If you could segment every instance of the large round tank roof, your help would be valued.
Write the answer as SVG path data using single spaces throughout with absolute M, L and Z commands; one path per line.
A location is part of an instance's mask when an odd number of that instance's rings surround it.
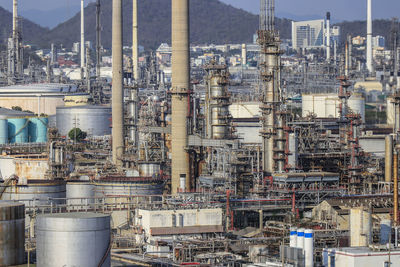
M 39 83 L 35 84 L 27 84 L 15 85 L 0 87 L 0 95 L 29 94 L 59 94 L 74 93 L 77 89 L 76 85 L 71 84 L 51 83 Z

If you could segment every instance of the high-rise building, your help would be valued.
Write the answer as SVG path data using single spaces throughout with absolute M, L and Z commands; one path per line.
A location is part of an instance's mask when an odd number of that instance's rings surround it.
M 294 49 L 307 48 L 319 48 L 324 47 L 325 43 L 325 20 L 312 20 L 309 21 L 292 22 L 292 46 Z

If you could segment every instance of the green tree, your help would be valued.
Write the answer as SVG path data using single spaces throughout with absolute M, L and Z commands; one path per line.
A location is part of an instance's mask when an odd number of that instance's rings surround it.
M 79 142 L 83 140 L 87 137 L 87 133 L 83 131 L 79 128 L 74 128 L 69 131 L 68 136 L 71 140 L 77 141 Z
M 12 110 L 18 111 L 22 111 L 22 108 L 18 106 L 14 106 L 13 105 Z

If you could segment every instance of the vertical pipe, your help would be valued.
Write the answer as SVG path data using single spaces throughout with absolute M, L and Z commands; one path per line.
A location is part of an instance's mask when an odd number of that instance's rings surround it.
M 85 45 L 84 22 L 84 0 L 81 0 L 81 48 L 81 69 L 84 69 L 85 65 Z
M 393 159 L 393 178 L 394 182 L 393 197 L 394 209 L 393 214 L 394 218 L 394 222 L 397 227 L 398 223 L 398 154 L 397 150 L 394 150 Z
M 246 44 L 242 44 L 242 66 L 245 66 L 247 63 L 247 46 Z
M 372 56 L 372 0 L 367 0 L 367 47 L 366 51 L 367 55 L 366 54 L 367 64 L 367 69 L 370 75 L 373 71 Z
M 387 135 L 385 139 L 385 181 L 386 183 L 390 183 L 392 179 L 392 171 L 393 153 L 393 139 L 391 135 Z
M 132 49 L 133 69 L 133 78 L 134 78 L 137 83 L 138 81 L 139 77 L 138 58 L 138 11 L 137 0 L 133 0 L 133 12 L 132 31 Z
M 123 153 L 124 146 L 123 123 L 123 65 L 122 42 L 123 37 L 122 32 L 122 0 L 113 0 L 112 21 L 112 66 L 113 70 L 112 89 L 112 139 L 113 163 L 120 167 L 122 166 L 122 162 L 121 158 Z
M 352 62 L 352 49 L 353 51 L 352 42 L 352 36 L 350 35 L 348 35 L 348 54 L 349 52 L 348 59 L 348 65 L 349 71 L 351 71 L 353 67 Z
M 346 41 L 345 46 L 345 76 L 348 77 L 348 61 L 349 63 L 348 59 L 349 54 L 348 51 L 349 53 L 348 46 L 348 41 Z
M 331 56 L 331 46 L 330 42 L 331 37 L 330 24 L 330 19 L 331 15 L 330 12 L 327 12 L 327 23 L 326 27 L 327 35 L 326 54 L 326 58 L 327 62 L 330 62 Z
M 190 68 L 189 45 L 189 0 L 172 0 L 172 86 L 171 90 L 172 96 L 172 132 L 171 130 L 172 140 L 171 144 L 172 150 L 172 194 L 176 194 L 180 185 L 180 177 L 186 177 L 186 186 L 185 191 L 190 190 L 191 181 L 189 169 L 189 156 L 185 148 L 187 147 L 188 124 L 187 119 L 189 114 L 188 109 L 188 94 L 190 90 Z

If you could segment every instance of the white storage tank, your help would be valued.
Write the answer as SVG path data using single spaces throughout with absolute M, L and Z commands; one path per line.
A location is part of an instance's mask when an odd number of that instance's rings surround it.
M 74 128 L 79 128 L 90 136 L 102 136 L 111 134 L 111 107 L 105 106 L 91 106 L 90 105 L 86 106 L 58 107 L 57 106 L 56 120 L 56 124 L 60 134 L 65 136 L 68 135 L 69 131 Z
M 308 229 L 304 231 L 304 245 L 305 263 L 305 267 L 314 267 L 314 231 L 309 229 Z
M 297 230 L 297 248 L 304 249 L 304 230 L 305 229 L 301 228 Z
M 61 213 L 59 214 L 38 215 L 37 220 L 36 232 L 37 240 L 37 265 L 43 267 L 62 267 L 66 266 L 89 267 L 107 267 L 111 266 L 110 254 L 111 250 L 110 227 L 110 215 L 91 213 Z
M 84 208 L 87 204 L 91 204 L 94 203 L 95 191 L 95 184 L 90 182 L 91 181 L 82 181 L 78 180 L 76 181 L 71 181 L 67 182 L 66 188 L 66 192 L 67 204 L 72 205 L 73 205 L 72 209 L 80 208 Z M 79 206 L 82 205 L 84 206 Z
M 394 101 L 395 101 L 392 97 L 388 97 L 386 101 L 387 106 L 386 106 L 387 124 L 390 125 L 394 125 L 395 119 L 395 108 Z
M 25 207 L 23 203 L 3 201 L 0 201 L 0 266 L 10 266 L 19 265 L 24 263 L 25 255 Z
M 365 98 L 360 94 L 353 94 L 348 100 L 348 106 L 352 112 L 356 114 L 360 114 L 362 119 L 362 122 L 365 122 Z
M 291 227 L 290 230 L 290 247 L 297 247 L 297 228 L 293 227 Z
M 337 94 L 302 94 L 302 116 L 305 117 L 312 115 L 314 115 L 319 118 L 338 118 L 339 114 L 339 106 L 340 102 Z
M 350 211 L 350 247 L 367 247 L 371 244 L 372 238 L 372 220 L 371 213 L 367 211 L 362 207 L 358 208 L 352 208 Z

